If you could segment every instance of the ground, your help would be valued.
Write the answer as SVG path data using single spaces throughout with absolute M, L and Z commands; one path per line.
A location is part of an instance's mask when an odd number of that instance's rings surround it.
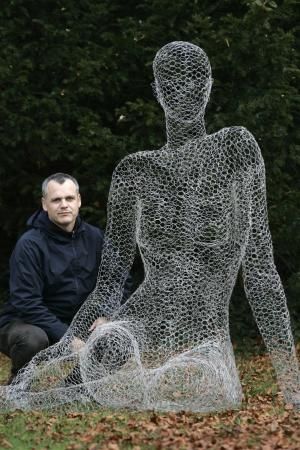
M 25 412 L 17 411 L 0 416 L 0 449 L 33 450 L 123 450 L 127 449 L 138 450 L 170 449 L 183 450 L 203 449 L 208 450 L 284 450 L 300 450 L 300 429 L 299 425 L 300 413 L 293 410 L 292 405 L 284 404 L 281 393 L 277 389 L 273 372 L 268 357 L 264 355 L 237 356 L 245 397 L 242 407 L 238 410 L 215 414 L 205 415 L 182 412 L 178 413 L 159 414 L 153 412 L 141 413 L 122 411 L 76 412 L 61 413 L 53 412 Z M 0 382 L 4 382 L 7 377 L 9 369 L 9 360 L 1 354 L 0 361 Z

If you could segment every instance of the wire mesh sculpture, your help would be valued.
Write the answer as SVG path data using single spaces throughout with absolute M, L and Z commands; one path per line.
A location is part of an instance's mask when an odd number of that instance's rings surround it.
M 273 363 L 286 400 L 299 406 L 300 378 L 286 302 L 281 282 L 274 264 L 267 216 L 264 165 L 260 150 L 251 133 L 242 127 L 228 127 L 210 135 L 205 131 L 204 114 L 212 83 L 210 63 L 204 50 L 188 42 L 171 42 L 158 51 L 153 64 L 155 80 L 154 89 L 158 100 L 166 114 L 167 144 L 159 150 L 134 153 L 124 158 L 114 170 L 108 204 L 108 219 L 103 256 L 96 287 L 75 318 L 65 337 L 57 344 L 39 353 L 9 387 L 1 388 L 1 409 L 23 408 L 28 409 L 48 408 L 78 402 L 91 407 L 96 404 L 105 407 L 207 412 L 236 407 L 241 404 L 242 392 L 229 333 L 229 302 L 238 272 L 242 265 L 245 290 Z M 123 286 L 134 259 L 137 244 L 141 254 L 145 273 L 144 281 L 124 305 L 120 304 Z M 100 317 L 108 318 L 107 322 L 93 328 L 94 321 Z M 74 349 L 74 341 L 82 344 L 79 350 Z

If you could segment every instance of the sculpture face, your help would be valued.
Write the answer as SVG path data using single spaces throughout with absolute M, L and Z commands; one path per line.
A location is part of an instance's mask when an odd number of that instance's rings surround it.
M 153 65 L 155 80 L 155 85 L 159 101 L 165 111 L 166 115 L 182 122 L 191 122 L 197 119 L 201 115 L 203 115 L 209 96 L 211 88 L 211 67 L 207 56 L 201 48 L 195 45 L 185 42 L 173 42 L 166 45 L 159 50 L 154 60 Z

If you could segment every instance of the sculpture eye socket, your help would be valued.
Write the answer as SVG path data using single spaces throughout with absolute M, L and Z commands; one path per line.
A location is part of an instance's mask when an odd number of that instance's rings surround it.
M 158 83 L 155 81 L 151 83 L 151 86 L 154 94 L 157 98 L 159 88 L 165 91 L 169 91 L 192 92 L 197 90 L 198 93 L 204 93 L 208 88 L 208 84 L 212 83 L 212 79 L 208 79 L 204 85 L 201 81 L 192 79 L 187 81 L 180 79 L 173 80 L 169 79 L 167 80 L 163 80 Z

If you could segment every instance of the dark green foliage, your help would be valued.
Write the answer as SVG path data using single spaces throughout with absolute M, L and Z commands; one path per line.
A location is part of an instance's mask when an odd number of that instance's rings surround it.
M 106 200 L 113 166 L 126 154 L 140 150 L 158 148 L 164 141 L 163 115 L 152 94 L 152 61 L 156 51 L 170 40 L 188 40 L 203 47 L 209 55 L 213 67 L 214 86 L 207 114 L 207 127 L 210 133 L 224 126 L 244 125 L 254 134 L 261 146 L 266 163 L 270 222 L 278 268 L 288 289 L 290 306 L 295 324 L 300 326 L 296 307 L 300 293 L 300 191 L 299 187 L 300 151 L 296 141 L 299 136 L 295 122 L 299 105 L 297 86 L 299 80 L 298 55 L 295 46 L 296 0 L 273 1 L 269 0 L 144 0 L 76 0 L 9 0 L 1 5 L 0 16 L 1 53 L 0 58 L 0 128 L 1 142 L 0 193 L 2 286 L 6 286 L 8 257 L 17 237 L 24 229 L 26 219 L 38 207 L 41 179 L 56 171 L 68 172 L 79 178 L 84 204 L 81 214 L 92 223 L 104 225 Z M 245 304 L 238 289 L 233 302 L 233 314 L 240 318 Z

